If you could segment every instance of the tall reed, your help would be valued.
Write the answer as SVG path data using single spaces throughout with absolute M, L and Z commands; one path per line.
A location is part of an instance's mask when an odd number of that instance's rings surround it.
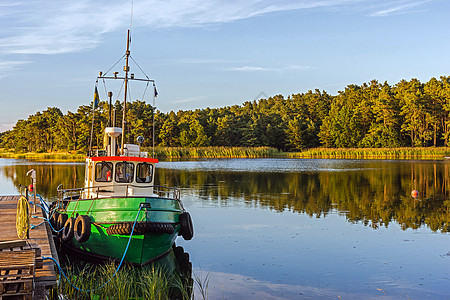
M 191 147 L 187 148 L 183 147 L 155 147 L 155 156 L 158 158 L 251 158 L 270 157 L 282 155 L 282 152 L 274 148 L 268 147 L 217 147 Z M 145 150 L 151 153 L 152 149 L 147 147 Z
M 41 161 L 84 161 L 86 155 L 78 153 L 60 152 L 51 152 L 37 153 L 35 152 L 19 153 L 9 150 L 0 149 L 0 158 L 24 159 L 34 160 Z
M 445 157 L 450 156 L 450 147 L 425 147 L 415 148 L 405 147 L 403 148 L 315 148 L 306 150 L 302 152 L 286 153 L 288 157 L 295 158 L 336 158 L 369 159 L 442 159 Z

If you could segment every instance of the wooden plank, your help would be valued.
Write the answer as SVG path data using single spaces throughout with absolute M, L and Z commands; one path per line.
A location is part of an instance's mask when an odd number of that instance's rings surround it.
M 26 246 L 26 240 L 14 240 L 12 241 L 6 241 L 0 242 L 0 249 L 3 249 L 17 247 L 21 247 Z
M 35 252 L 32 250 L 23 250 L 21 251 L 1 251 L 0 254 L 0 270 L 5 269 L 12 269 L 16 267 L 28 265 L 30 265 L 34 266 L 35 262 Z
M 9 195 L 5 196 L 0 196 L 0 201 L 15 201 L 17 202 L 20 198 L 22 196 L 18 195 Z
M 35 279 L 35 283 L 45 287 L 56 286 L 56 280 L 55 267 L 53 262 L 49 260 L 42 261 L 43 256 L 54 257 L 58 262 L 58 257 L 52 236 L 51 235 L 51 230 L 48 232 L 48 224 L 37 225 L 43 221 L 42 218 L 31 218 L 30 223 L 38 227 L 30 230 L 30 238 L 26 240 L 26 246 L 20 246 L 23 244 L 13 245 L 15 247 L 3 249 L 1 252 L 5 251 L 9 251 L 14 248 L 23 250 L 24 249 L 34 250 L 37 264 L 36 268 L 42 263 L 42 269 L 34 269 Z M 0 241 L 5 241 L 9 242 L 17 240 L 16 221 L 17 207 L 17 203 L 21 196 L 0 196 L 0 218 L 2 221 L 2 229 L 0 232 Z M 34 215 L 41 217 L 43 216 L 42 210 L 38 210 Z

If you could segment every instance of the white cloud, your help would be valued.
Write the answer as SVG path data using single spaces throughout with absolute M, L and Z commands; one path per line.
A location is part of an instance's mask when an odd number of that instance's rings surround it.
M 15 123 L 0 123 L 0 132 L 4 132 L 10 130 L 14 127 Z
M 3 78 L 8 75 L 7 74 L 18 66 L 30 63 L 29 61 L 0 61 L 0 78 Z
M 54 54 L 85 51 L 94 48 L 101 42 L 101 38 L 104 33 L 112 32 L 120 28 L 127 28 L 130 24 L 130 18 L 131 6 L 130 2 L 115 0 L 100 0 L 96 1 L 82 0 L 77 1 L 63 0 L 57 1 L 39 0 L 18 2 L 11 4 L 0 4 L 2 9 L 0 23 L 2 30 L 0 34 L 0 52 L 4 55 L 9 53 L 24 54 Z M 376 11 L 370 16 L 384 16 L 396 13 L 402 13 L 430 1 L 426 0 L 412 2 L 401 0 L 388 0 L 379 2 L 374 0 L 287 0 L 283 1 L 265 0 L 232 0 L 228 1 L 212 0 L 169 0 L 165 1 L 153 0 L 133 0 L 133 27 L 161 28 L 206 26 L 214 24 L 231 22 L 277 12 L 316 8 L 336 8 L 345 11 L 351 8 L 359 8 L 364 10 L 373 9 L 373 5 L 391 7 Z
M 241 67 L 237 67 L 231 68 L 228 70 L 235 71 L 268 71 L 269 69 L 269 68 L 254 66 L 243 66 Z
M 200 101 L 206 98 L 205 96 L 198 96 L 196 97 L 191 97 L 180 99 L 176 99 L 178 100 L 171 101 L 171 103 L 179 104 L 182 103 L 186 103 Z
M 102 34 L 129 27 L 131 7 L 130 3 L 126 1 L 111 0 L 93 1 L 86 0 L 74 1 L 65 0 L 57 1 L 40 0 L 19 2 L 12 5 L 2 5 L 2 17 L 0 24 L 2 31 L 0 38 L 0 53 L 43 54 L 53 54 L 84 51 L 97 46 L 100 42 Z M 143 26 L 153 28 L 184 27 L 191 27 L 230 22 L 276 12 L 324 7 L 333 7 L 361 0 L 286 0 L 282 2 L 276 2 L 272 0 L 238 0 L 230 1 L 208 0 L 187 0 L 183 1 L 175 0 L 160 1 L 156 0 L 135 0 L 133 6 L 133 27 Z
M 348 295 L 326 287 L 318 287 L 299 284 L 288 284 L 277 281 L 273 282 L 261 280 L 252 277 L 239 274 L 212 271 L 208 271 L 206 276 L 204 270 L 198 269 L 194 269 L 194 275 L 204 281 L 208 275 L 207 281 L 210 288 L 207 290 L 209 298 L 214 299 L 231 298 L 235 297 L 239 298 L 245 295 L 246 299 L 291 299 L 298 298 L 300 294 L 309 299 L 318 298 L 325 298 L 329 299 L 336 298 L 339 294 L 345 297 Z M 197 283 L 194 287 L 194 295 L 201 294 Z M 352 296 L 358 295 L 355 292 Z
M 314 69 L 309 66 L 293 65 L 289 65 L 281 67 L 274 68 L 255 66 L 247 66 L 246 64 L 246 66 L 230 68 L 229 71 L 252 72 L 259 71 L 276 71 L 281 72 L 279 71 L 298 70 L 310 70 Z
M 391 4 L 395 6 L 390 6 L 389 8 L 383 9 L 371 14 L 370 15 L 370 16 L 375 17 L 381 17 L 396 14 L 403 14 L 411 12 L 412 9 L 429 2 L 432 0 L 426 0 L 424 1 L 420 1 L 412 2 L 412 3 L 408 1 L 407 2 L 403 1 L 399 2 L 399 0 Z

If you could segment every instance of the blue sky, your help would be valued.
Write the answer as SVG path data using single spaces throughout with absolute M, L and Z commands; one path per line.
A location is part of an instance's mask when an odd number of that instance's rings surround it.
M 148 76 L 155 79 L 159 94 L 156 104 L 158 109 L 164 112 L 199 108 L 228 106 L 280 94 L 285 96 L 317 89 L 324 90 L 333 95 L 349 84 L 361 84 L 373 79 L 394 84 L 403 79 L 419 78 L 423 83 L 433 77 L 450 76 L 450 0 L 299 0 L 295 1 L 241 0 L 220 1 L 214 0 L 185 0 L 181 1 L 133 0 L 133 13 L 131 54 Z M 10 1 L 0 0 L 0 131 L 12 128 L 18 119 L 25 119 L 31 114 L 56 106 L 66 113 L 92 101 L 95 80 L 99 70 L 105 71 L 121 58 L 125 50 L 127 30 L 130 26 L 131 2 L 110 0 L 83 1 Z M 118 63 L 117 72 L 122 68 L 123 63 Z

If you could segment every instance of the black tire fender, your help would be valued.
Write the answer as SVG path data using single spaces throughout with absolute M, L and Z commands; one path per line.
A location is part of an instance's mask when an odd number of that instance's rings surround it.
M 77 241 L 81 243 L 85 242 L 89 239 L 91 231 L 91 221 L 88 215 L 79 215 L 75 221 L 74 228 L 74 236 Z
M 62 239 L 64 242 L 68 242 L 71 241 L 74 236 L 74 235 L 75 218 L 71 217 L 69 218 L 68 218 L 64 225 L 64 229 L 62 232 Z
M 57 232 L 57 228 L 58 218 L 60 214 L 59 213 L 55 211 L 51 216 L 49 221 L 55 232 L 56 230 Z
M 133 235 L 142 235 L 148 233 L 163 233 L 172 234 L 174 231 L 174 227 L 172 223 L 149 222 L 145 221 L 141 221 L 136 223 Z M 105 230 L 108 235 L 130 235 L 132 231 L 134 222 L 120 222 L 122 223 L 117 223 L 110 226 Z
M 181 227 L 180 232 L 182 236 L 185 240 L 190 240 L 193 238 L 194 234 L 193 225 L 192 220 L 189 213 L 188 212 L 184 212 L 179 216 L 179 220 Z
M 67 214 L 60 213 L 57 220 L 56 230 L 58 231 L 57 235 L 59 236 L 57 237 L 62 237 L 63 232 L 61 231 L 64 231 L 60 229 L 63 229 L 68 218 Z

